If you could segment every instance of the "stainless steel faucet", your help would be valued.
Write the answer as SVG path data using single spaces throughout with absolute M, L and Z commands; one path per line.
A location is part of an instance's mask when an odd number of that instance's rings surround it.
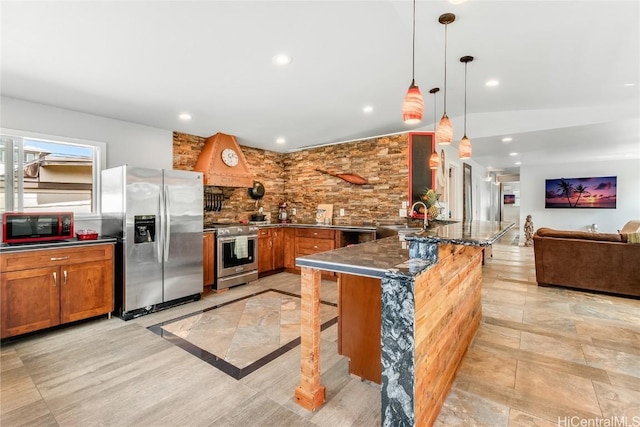
M 411 207 L 411 213 L 413 213 L 416 205 L 421 204 L 424 208 L 424 223 L 423 228 L 426 229 L 428 228 L 428 220 L 427 216 L 428 212 L 428 209 L 425 203 L 420 201 L 416 201 Z

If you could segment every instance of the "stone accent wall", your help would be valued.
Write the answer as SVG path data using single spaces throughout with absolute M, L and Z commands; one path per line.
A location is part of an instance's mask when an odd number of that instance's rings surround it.
M 270 213 L 273 222 L 277 221 L 278 205 L 286 199 L 290 218 L 296 222 L 314 222 L 317 205 L 326 203 L 334 205 L 333 223 L 346 225 L 377 221 L 391 223 L 403 221 L 398 216 L 398 210 L 408 197 L 408 133 L 397 135 L 375 138 L 283 154 L 245 146 L 241 148 L 256 181 L 260 181 L 265 187 L 265 195 L 260 204 L 266 213 Z M 237 188 L 227 191 L 230 196 L 221 212 L 205 212 L 205 222 L 224 220 L 236 221 L 249 218 L 257 209 L 255 200 L 251 199 L 246 189 Z M 207 138 L 174 132 L 174 169 L 192 170 Z M 361 176 L 369 182 L 364 185 L 355 185 L 336 177 L 318 172 L 317 168 L 333 173 L 353 173 Z M 345 209 L 345 216 L 339 217 L 340 208 Z M 291 216 L 292 208 L 296 209 L 296 216 Z
M 287 179 L 285 186 L 285 196 L 290 206 L 297 209 L 296 219 L 302 222 L 313 222 L 318 203 L 334 204 L 333 223 L 346 225 L 374 221 L 389 221 L 400 220 L 398 213 L 403 201 L 408 199 L 408 134 L 402 134 L 322 147 L 286 154 L 284 162 Z M 318 172 L 316 168 L 335 173 L 351 173 L 359 175 L 368 181 L 366 185 L 357 185 L 349 183 L 339 178 Z M 339 217 L 340 208 L 345 209 L 345 216 Z

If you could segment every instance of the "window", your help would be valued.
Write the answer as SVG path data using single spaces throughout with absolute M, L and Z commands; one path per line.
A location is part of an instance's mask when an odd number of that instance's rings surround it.
M 0 143 L 0 211 L 70 211 L 76 214 L 91 214 L 99 212 L 98 194 L 100 170 L 104 167 L 105 144 L 97 142 L 17 133 L 10 134 L 2 131 Z

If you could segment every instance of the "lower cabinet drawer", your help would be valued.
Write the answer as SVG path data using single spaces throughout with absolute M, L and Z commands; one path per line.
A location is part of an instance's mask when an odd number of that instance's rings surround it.
M 12 271 L 28 269 L 35 267 L 47 267 L 93 261 L 99 261 L 113 259 L 113 245 L 106 244 L 96 245 L 78 246 L 71 248 L 61 248 L 46 250 L 23 251 L 4 254 L 0 254 L 0 270 L 5 271 Z
M 329 239 L 333 240 L 335 236 L 335 231 L 331 229 L 309 228 L 296 228 L 295 231 L 295 236 L 301 238 L 303 237 L 308 238 Z
M 261 237 L 271 237 L 272 235 L 272 230 L 269 228 L 262 228 L 258 230 L 258 236 Z
M 334 240 L 299 237 L 296 240 L 296 253 L 299 255 L 304 255 L 327 251 L 334 249 Z

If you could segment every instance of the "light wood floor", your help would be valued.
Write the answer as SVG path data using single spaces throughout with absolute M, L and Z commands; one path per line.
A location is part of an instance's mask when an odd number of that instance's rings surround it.
M 336 353 L 336 326 L 322 332 L 321 358 L 322 382 L 327 388 L 327 403 L 315 413 L 307 412 L 293 402 L 293 392 L 299 381 L 299 352 L 295 349 L 238 381 L 147 330 L 148 326 L 262 290 L 273 288 L 299 294 L 299 276 L 282 273 L 191 303 L 126 322 L 119 319 L 101 319 L 42 333 L 1 346 L 0 422 L 2 426 L 290 426 L 380 426 L 380 387 L 347 375 L 347 361 Z M 534 426 L 583 425 L 626 417 L 627 426 L 640 421 L 640 301 L 552 288 L 536 287 L 532 248 L 511 245 L 515 234 L 509 234 L 493 247 L 493 256 L 484 267 L 483 300 L 483 322 L 459 371 L 453 387 L 437 421 L 437 426 Z M 337 291 L 335 282 L 323 281 L 321 299 L 336 302 Z

